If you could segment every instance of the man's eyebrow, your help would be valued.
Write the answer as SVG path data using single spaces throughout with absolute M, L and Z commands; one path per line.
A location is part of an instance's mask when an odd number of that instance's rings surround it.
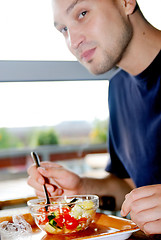
M 66 13 L 69 14 L 70 12 L 70 10 L 71 12 L 73 8 L 79 3 L 83 1 L 86 1 L 84 0 L 74 0 L 69 6 L 66 10 Z M 57 27 L 57 25 L 60 25 L 56 22 L 54 22 L 54 26 Z
M 66 9 L 66 13 L 69 14 L 72 9 L 80 2 L 85 1 L 83 0 L 74 0 L 74 2 Z

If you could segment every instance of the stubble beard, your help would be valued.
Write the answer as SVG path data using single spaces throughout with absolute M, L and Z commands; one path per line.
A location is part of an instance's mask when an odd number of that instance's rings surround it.
M 108 71 L 117 65 L 121 60 L 127 49 L 132 38 L 133 34 L 132 28 L 124 24 L 124 30 L 121 35 L 115 43 L 110 51 L 103 50 L 102 56 L 102 60 L 98 61 L 94 59 L 88 62 L 87 66 L 85 66 L 92 74 L 97 75 L 102 74 Z

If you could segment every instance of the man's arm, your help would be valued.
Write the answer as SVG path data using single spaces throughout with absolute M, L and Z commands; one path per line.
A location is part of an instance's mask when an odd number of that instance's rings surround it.
M 80 194 L 84 193 L 85 194 L 96 194 L 100 196 L 110 196 L 115 198 L 115 201 L 116 205 L 115 210 L 120 210 L 126 194 L 128 193 L 133 189 L 126 180 L 122 179 L 119 178 L 109 173 L 106 177 L 101 179 L 93 178 L 83 178 L 81 179 L 82 183 L 82 186 L 80 190 Z
M 101 179 L 82 177 L 55 163 L 43 162 L 45 163 L 41 163 L 41 168 L 37 169 L 35 165 L 32 165 L 28 170 L 29 177 L 28 180 L 28 184 L 34 188 L 38 196 L 44 197 L 43 186 L 45 182 L 44 177 L 47 178 L 46 186 L 49 193 L 51 197 L 55 195 L 59 195 L 66 194 L 64 195 L 86 194 L 96 194 L 100 196 L 111 196 L 115 198 L 116 204 L 116 210 L 122 209 L 120 208 L 124 200 L 125 195 L 131 191 L 132 187 L 124 179 L 120 179 L 115 176 L 109 173 L 105 178 Z

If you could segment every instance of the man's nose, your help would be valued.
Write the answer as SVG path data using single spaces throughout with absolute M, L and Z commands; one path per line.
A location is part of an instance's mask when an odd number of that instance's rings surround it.
M 76 29 L 69 29 L 68 32 L 68 36 L 69 46 L 70 48 L 75 50 L 76 49 L 80 46 L 80 44 L 84 42 L 85 38 L 85 36 Z

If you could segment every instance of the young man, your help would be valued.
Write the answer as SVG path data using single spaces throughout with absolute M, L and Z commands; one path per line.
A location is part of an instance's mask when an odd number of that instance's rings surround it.
M 64 35 L 68 48 L 87 69 L 94 74 L 100 74 L 107 71 L 116 65 L 122 70 L 110 80 L 109 93 L 110 124 L 109 131 L 109 150 L 111 158 L 111 163 L 105 168 L 110 174 L 103 179 L 98 179 L 82 178 L 58 165 L 54 163 L 42 163 L 42 167 L 37 170 L 34 165 L 28 169 L 29 176 L 28 183 L 35 189 L 38 196 L 43 196 L 43 188 L 44 180 L 43 176 L 49 178 L 49 184 L 46 184 L 51 195 L 72 194 L 93 194 L 114 196 L 116 200 L 116 209 L 120 209 L 122 205 L 121 214 L 125 216 L 130 213 L 132 220 L 147 234 L 161 234 L 161 124 L 161 36 L 161 32 L 149 24 L 143 16 L 135 0 L 53 0 L 54 20 L 55 27 Z

